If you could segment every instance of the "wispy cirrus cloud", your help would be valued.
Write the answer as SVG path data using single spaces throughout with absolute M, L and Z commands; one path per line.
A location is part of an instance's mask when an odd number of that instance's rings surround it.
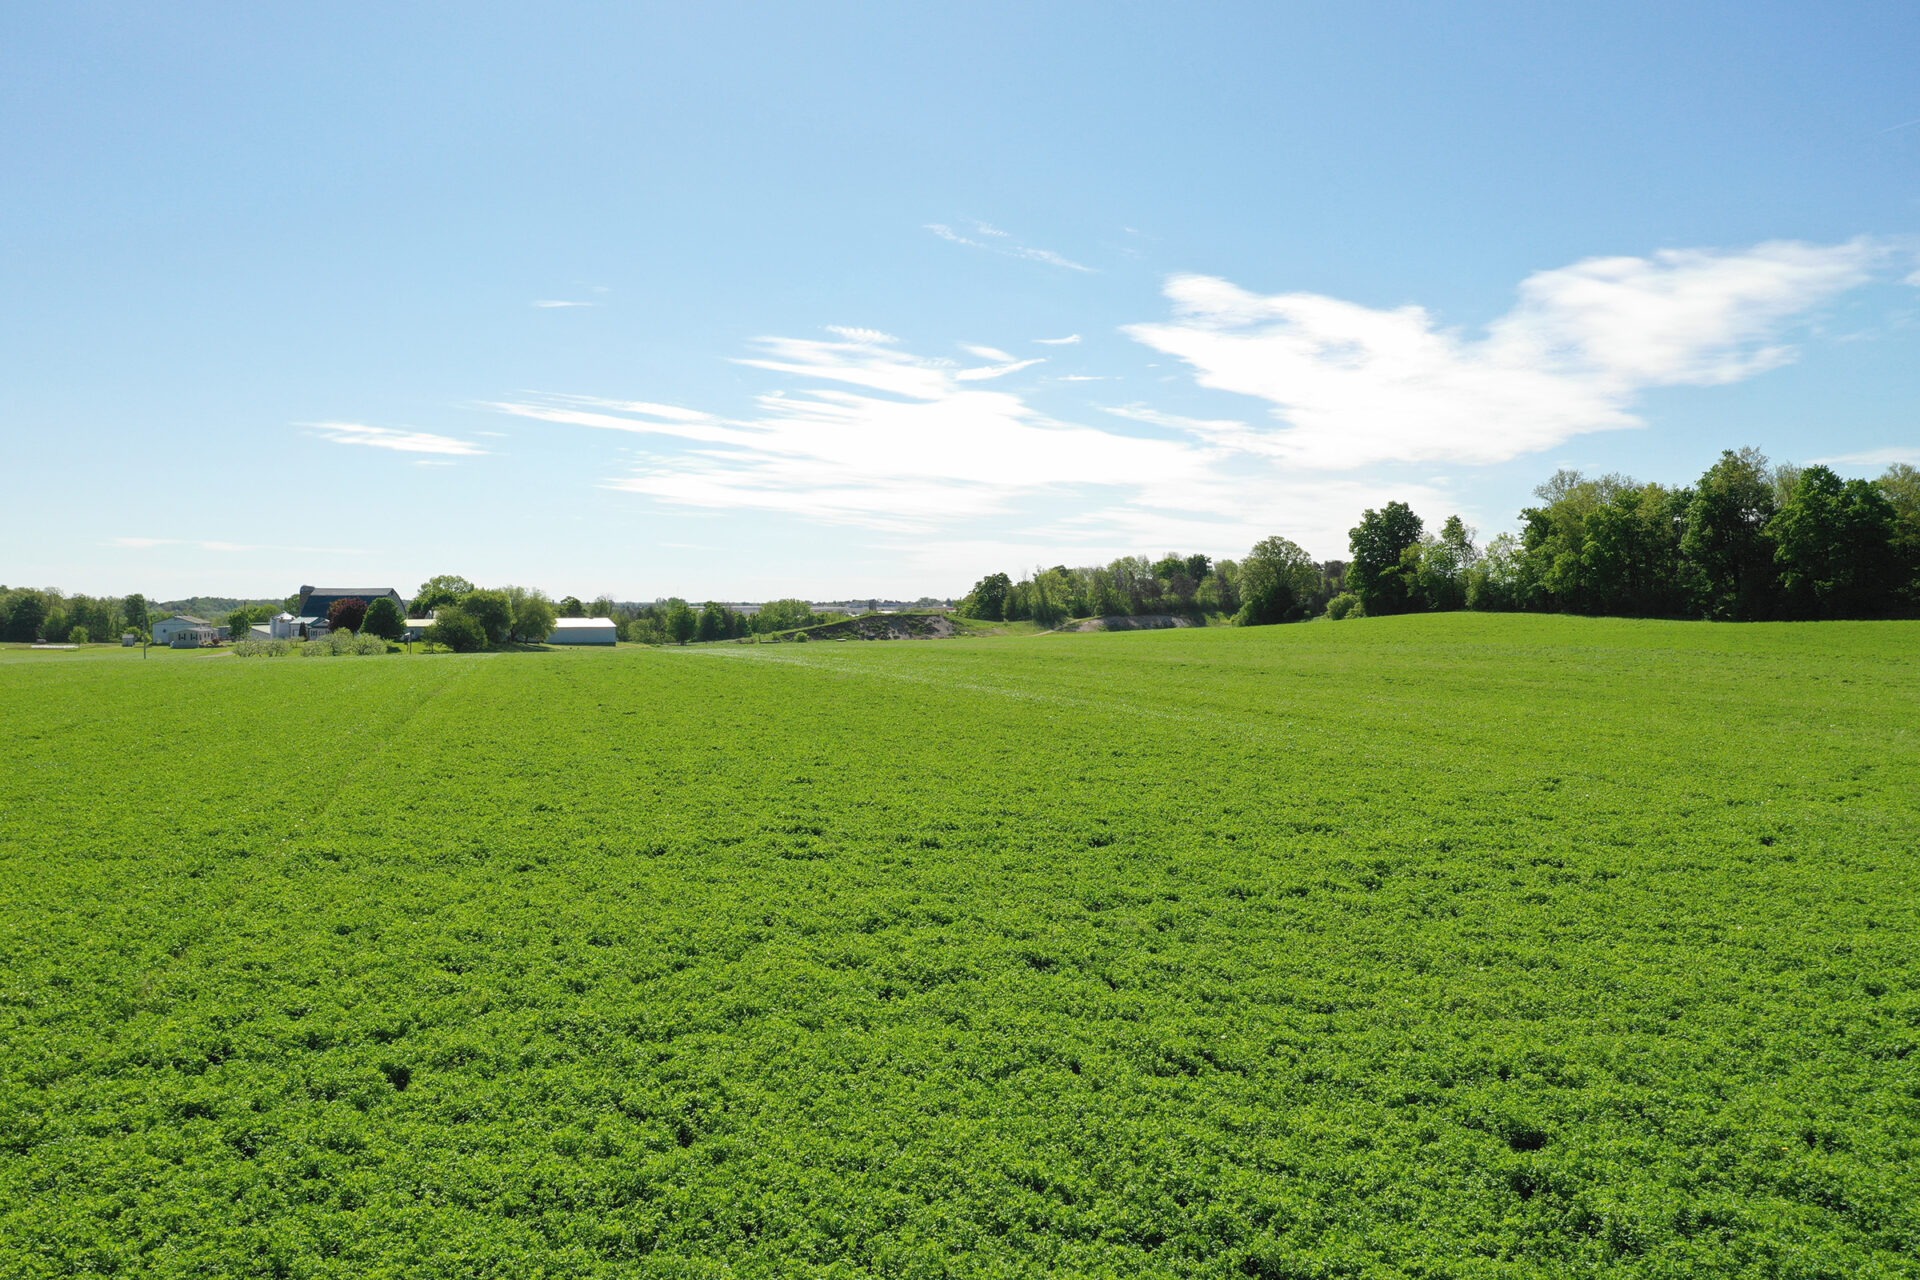
M 1079 333 L 1056 338 L 1040 338 L 1032 340 L 1037 344 L 1044 345 L 1075 345 L 1081 343 L 1082 337 Z
M 453 437 L 425 432 L 401 430 L 348 422 L 299 423 L 327 442 L 346 445 L 356 445 L 409 453 L 465 457 L 486 455 L 488 451 L 469 441 Z
M 766 510 L 902 533 L 932 530 L 957 520 L 1002 514 L 1026 496 L 1056 488 L 1111 487 L 1126 491 L 1207 481 L 1205 462 L 1182 443 L 1125 436 L 1051 419 L 1015 393 L 977 385 L 1012 371 L 1005 364 L 963 368 L 900 350 L 889 338 L 849 339 L 764 338 L 738 363 L 811 383 L 807 391 L 763 393 L 751 417 L 730 419 L 653 402 L 552 395 L 499 403 L 494 408 L 521 418 L 624 432 L 660 441 L 631 474 L 610 479 L 607 486 L 684 506 Z M 983 348 L 970 354 L 985 358 L 1005 353 Z
M 1816 463 L 1833 466 L 1864 467 L 1881 467 L 1903 464 L 1920 467 L 1920 445 L 1907 445 L 1882 448 L 1835 455 L 1814 459 Z
M 1258 295 L 1214 276 L 1175 276 L 1165 286 L 1176 316 L 1168 321 L 1127 326 L 1124 331 L 1148 347 L 1186 362 L 1202 385 L 1254 397 L 1270 405 L 1270 422 L 1241 436 L 1241 444 L 1297 465 L 1338 469 L 1392 461 L 1498 462 L 1552 447 L 1578 434 L 1644 425 L 1632 408 L 1640 392 L 1661 386 L 1713 386 L 1742 380 L 1792 360 L 1796 351 L 1781 338 L 1789 324 L 1838 294 L 1867 281 L 1886 254 L 1863 238 L 1835 246 L 1776 241 L 1739 251 L 1667 250 L 1648 257 L 1597 258 L 1533 275 L 1521 283 L 1517 305 L 1476 336 L 1444 327 L 1421 306 L 1378 309 L 1317 294 Z
M 134 536 L 122 536 L 109 539 L 102 545 L 122 549 L 149 550 L 168 547 L 182 547 L 218 553 L 243 553 L 262 552 L 339 555 L 364 555 L 369 553 L 365 548 L 352 548 L 240 543 L 224 540 L 212 540 Z
M 524 393 L 488 406 L 518 419 L 616 432 L 627 438 L 634 463 L 602 484 L 695 512 L 768 511 L 820 523 L 863 527 L 925 563 L 997 542 L 1094 559 L 1145 546 L 1241 547 L 1280 531 L 1322 555 L 1339 554 L 1356 512 L 1397 496 L 1436 518 L 1457 506 L 1431 464 L 1478 466 L 1548 449 L 1584 432 L 1636 426 L 1635 397 L 1653 386 L 1714 386 L 1753 377 L 1793 358 L 1796 327 L 1827 299 L 1887 272 L 1887 254 L 1868 241 L 1828 246 L 1773 242 L 1738 251 L 1690 250 L 1588 260 L 1526 278 L 1510 311 L 1475 333 L 1444 326 L 1422 307 L 1380 309 L 1316 294 L 1259 295 L 1217 278 L 1184 275 L 1167 281 L 1171 317 L 1123 330 L 1151 350 L 1179 358 L 1199 385 L 1252 397 L 1265 412 L 1185 414 L 1139 400 L 1103 406 L 1091 421 L 1063 420 L 1034 401 L 1049 386 L 1107 376 L 1077 373 L 1025 382 L 1010 376 L 1033 365 L 995 344 L 965 343 L 957 349 L 978 364 L 916 354 L 886 332 L 853 326 L 830 327 L 827 338 L 766 337 L 734 363 L 780 376 L 743 416 L 652 400 Z M 1374 464 L 1424 462 L 1426 475 Z
M 531 304 L 534 308 L 543 309 L 589 308 L 599 306 L 597 302 L 587 301 L 551 299 L 536 300 Z
M 925 223 L 925 229 L 942 240 L 1008 257 L 1036 262 L 1082 273 L 1092 273 L 1095 269 L 1072 260 L 1054 251 L 1023 244 L 1003 230 L 983 222 L 972 223 L 973 235 L 965 234 L 944 223 Z

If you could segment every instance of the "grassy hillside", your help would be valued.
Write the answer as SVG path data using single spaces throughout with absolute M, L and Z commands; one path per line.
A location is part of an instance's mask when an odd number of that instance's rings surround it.
M 1913 1275 L 1920 1238 L 1920 624 L 1710 625 L 1457 615 L 1300 626 L 974 640 L 283 661 L 21 653 L 0 666 L 0 1275 L 500 1276 Z

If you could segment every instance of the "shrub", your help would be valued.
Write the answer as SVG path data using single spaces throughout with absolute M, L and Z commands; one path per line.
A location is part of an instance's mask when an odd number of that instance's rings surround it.
M 91 642 L 91 636 L 88 628 L 84 626 L 75 626 L 70 631 L 67 638 L 70 643 L 79 644 L 86 644 Z
M 1328 603 L 1325 616 L 1336 621 L 1352 617 L 1356 618 L 1365 616 L 1359 596 L 1351 592 L 1344 592 L 1333 597 Z
M 238 657 L 277 657 L 291 655 L 299 646 L 299 642 L 283 639 L 247 639 L 232 644 L 232 652 Z
M 442 645 L 456 652 L 472 652 L 487 649 L 489 636 L 481 623 L 465 611 L 464 607 L 449 606 L 439 609 L 433 624 L 426 629 L 422 638 L 429 643 Z

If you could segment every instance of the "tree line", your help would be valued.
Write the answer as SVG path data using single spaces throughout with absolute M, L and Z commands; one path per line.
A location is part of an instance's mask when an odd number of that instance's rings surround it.
M 1039 569 L 1017 581 L 1002 572 L 981 578 L 958 606 L 964 617 L 1055 625 L 1074 617 L 1168 613 L 1227 616 L 1241 625 L 1442 610 L 1545 611 L 1644 617 L 1764 620 L 1920 616 L 1920 469 L 1896 463 L 1875 480 L 1843 480 L 1827 466 L 1772 465 L 1758 450 L 1726 450 L 1693 486 L 1671 487 L 1614 474 L 1592 477 L 1563 469 L 1535 490 L 1539 503 L 1521 511 L 1519 533 L 1499 535 L 1483 549 L 1457 514 L 1433 531 L 1402 501 L 1367 510 L 1349 534 L 1350 559 L 1318 562 L 1285 537 L 1264 538 L 1239 561 L 1173 553 L 1157 559 L 1127 556 L 1102 566 Z

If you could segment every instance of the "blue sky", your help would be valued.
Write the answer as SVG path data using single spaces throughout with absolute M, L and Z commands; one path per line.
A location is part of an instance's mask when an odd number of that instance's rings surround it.
M 305 581 L 413 586 L 435 572 L 623 598 L 959 594 L 984 572 L 1176 549 L 1233 557 L 1272 532 L 1333 558 L 1362 508 L 1404 497 L 1433 523 L 1456 510 L 1489 537 L 1562 465 L 1686 483 L 1729 446 L 1866 475 L 1920 455 L 1920 17 L 1913 5 L 1020 5 L 12 6 L 0 18 L 0 314 L 0 581 L 104 592 L 286 594 Z

